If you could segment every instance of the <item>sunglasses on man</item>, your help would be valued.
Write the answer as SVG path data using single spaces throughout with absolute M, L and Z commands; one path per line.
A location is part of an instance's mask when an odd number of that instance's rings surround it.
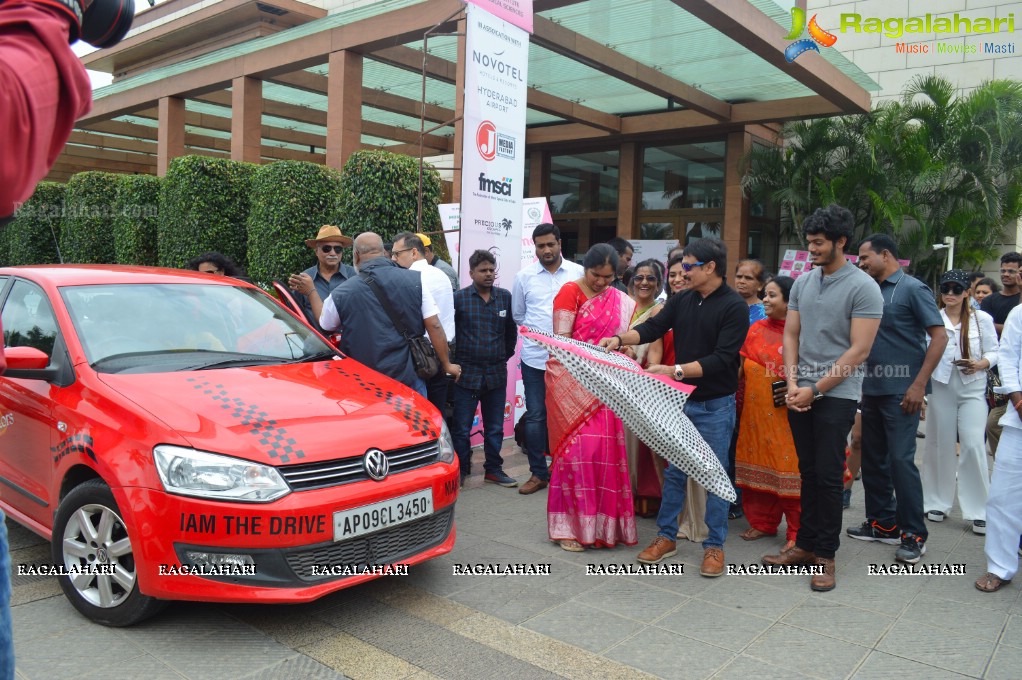
M 339 254 L 343 252 L 343 246 L 339 245 L 333 245 L 335 246 L 327 245 L 320 246 L 322 252 L 325 253 L 335 252 Z

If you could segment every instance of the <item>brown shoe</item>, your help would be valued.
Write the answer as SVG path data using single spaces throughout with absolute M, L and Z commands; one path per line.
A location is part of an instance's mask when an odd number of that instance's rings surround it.
M 520 487 L 518 492 L 523 495 L 529 495 L 547 487 L 549 482 L 540 479 L 533 474 L 527 482 Z
M 668 557 L 671 557 L 677 554 L 676 546 L 676 542 L 661 536 L 657 536 L 651 544 L 637 556 L 637 561 L 649 564 L 656 563 Z
M 829 591 L 834 589 L 836 585 L 836 568 L 834 559 L 818 557 L 815 560 L 815 565 L 823 568 L 823 573 L 818 574 L 814 574 L 811 578 L 810 586 L 813 591 L 824 592 Z
M 795 546 L 776 555 L 766 555 L 762 557 L 761 561 L 764 566 L 782 566 L 805 565 L 814 565 L 816 558 L 813 552 L 807 551 Z
M 725 556 L 722 548 L 715 548 L 711 547 L 704 550 L 704 556 L 700 571 L 701 575 L 707 577 L 718 577 L 724 574 L 725 568 Z

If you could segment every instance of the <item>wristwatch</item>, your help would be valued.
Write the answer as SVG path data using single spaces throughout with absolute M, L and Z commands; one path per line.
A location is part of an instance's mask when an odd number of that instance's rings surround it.
M 676 381 L 680 381 L 684 379 L 684 372 L 681 364 L 676 364 L 674 368 L 674 372 L 673 377 Z
M 824 397 L 824 394 L 820 392 L 816 384 L 813 384 L 811 388 L 813 396 L 813 400 L 814 402 Z

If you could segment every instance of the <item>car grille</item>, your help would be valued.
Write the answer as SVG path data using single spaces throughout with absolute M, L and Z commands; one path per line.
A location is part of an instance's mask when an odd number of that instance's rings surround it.
M 442 543 L 450 533 L 453 517 L 453 506 L 426 517 L 401 525 L 338 543 L 325 545 L 309 550 L 285 551 L 287 562 L 297 576 L 304 581 L 322 581 L 337 578 L 332 576 L 311 575 L 313 567 L 324 568 L 345 566 L 388 565 Z
M 299 464 L 279 467 L 279 471 L 294 491 L 302 491 L 346 484 L 370 479 L 363 466 L 363 457 L 359 456 L 323 462 Z M 435 463 L 439 452 L 438 440 L 431 443 L 384 452 L 389 462 L 389 474 L 407 471 Z

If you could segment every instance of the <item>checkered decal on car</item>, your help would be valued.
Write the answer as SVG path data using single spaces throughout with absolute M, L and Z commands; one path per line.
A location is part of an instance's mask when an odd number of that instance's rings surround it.
M 221 408 L 229 411 L 231 416 L 240 420 L 242 425 L 250 428 L 249 433 L 258 438 L 258 442 L 267 452 L 270 457 L 278 459 L 280 463 L 288 463 L 305 457 L 304 451 L 296 447 L 296 440 L 288 436 L 286 428 L 277 426 L 276 420 L 271 419 L 268 413 L 258 407 L 240 398 L 230 396 L 224 386 L 188 377 L 188 381 L 194 383 L 193 387 L 220 404 Z
M 53 456 L 53 460 L 55 464 L 68 455 L 72 453 L 84 453 L 93 460 L 97 460 L 93 448 L 93 439 L 90 435 L 84 434 L 75 434 L 57 443 L 58 445 L 50 449 Z
M 428 419 L 426 419 L 421 411 L 414 408 L 413 402 L 379 386 L 375 382 L 365 379 L 360 373 L 351 373 L 338 366 L 331 366 L 331 368 L 343 376 L 353 378 L 362 389 L 370 393 L 390 406 L 406 420 L 410 422 L 414 431 L 423 436 L 431 439 L 439 437 L 439 434 Z

